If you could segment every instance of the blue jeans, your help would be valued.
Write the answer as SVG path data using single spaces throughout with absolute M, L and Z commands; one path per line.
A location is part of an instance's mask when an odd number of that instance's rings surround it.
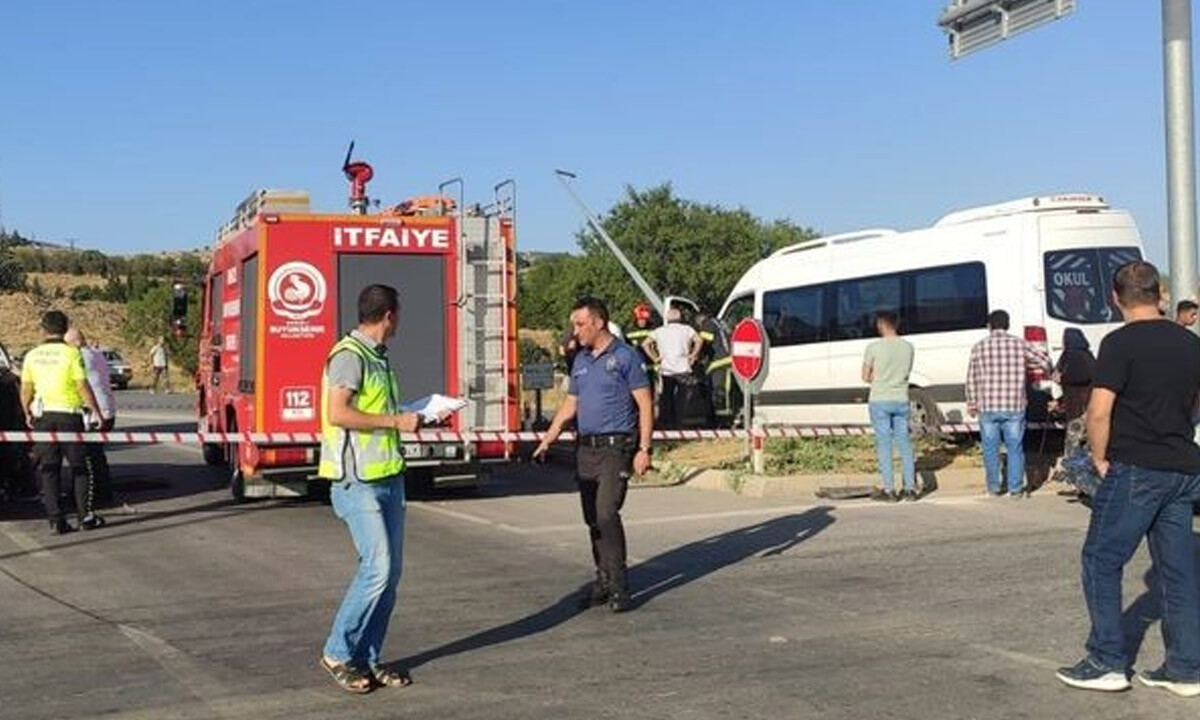
M 336 615 L 323 653 L 333 661 L 374 667 L 380 663 L 380 654 L 396 599 L 402 566 L 406 503 L 403 474 L 379 482 L 342 481 L 332 484 L 331 497 L 334 513 L 347 525 L 358 556 L 358 568 Z
M 1025 427 L 1024 412 L 983 411 L 980 415 L 980 432 L 987 488 L 988 492 L 996 494 L 1001 493 L 1001 473 L 999 457 L 999 445 L 1002 438 L 1007 451 L 1007 486 L 1009 494 L 1016 494 L 1024 491 L 1024 469 L 1023 438 Z
M 874 430 L 876 450 L 884 489 L 890 492 L 894 489 L 893 466 L 893 444 L 898 451 L 901 459 L 904 490 L 911 491 L 915 489 L 915 473 L 913 452 L 909 436 L 909 403 L 904 401 L 880 401 L 868 403 L 871 424 Z
M 1092 626 L 1087 643 L 1089 658 L 1114 671 L 1126 671 L 1133 659 L 1126 657 L 1122 624 L 1122 568 L 1133 555 L 1144 536 L 1148 537 L 1151 560 L 1160 580 L 1163 614 L 1162 629 L 1166 651 L 1166 671 L 1173 680 L 1200 681 L 1200 594 L 1196 586 L 1195 543 L 1192 532 L 1192 506 L 1200 497 L 1200 476 L 1152 470 L 1112 462 L 1107 475 L 1093 499 L 1091 520 L 1082 552 L 1082 584 Z

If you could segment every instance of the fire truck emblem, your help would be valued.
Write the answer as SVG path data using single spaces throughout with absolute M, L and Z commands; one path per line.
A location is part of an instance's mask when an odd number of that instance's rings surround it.
M 268 283 L 268 293 L 271 309 L 278 315 L 293 320 L 303 320 L 321 313 L 326 296 L 326 284 L 324 278 L 318 269 L 308 263 L 296 261 L 283 264 L 272 273 Z

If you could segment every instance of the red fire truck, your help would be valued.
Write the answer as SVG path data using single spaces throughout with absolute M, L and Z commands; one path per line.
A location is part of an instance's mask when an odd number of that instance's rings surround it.
M 429 195 L 369 215 L 365 184 L 373 174 L 368 164 L 348 162 L 343 169 L 352 183 L 350 215 L 310 213 L 305 192 L 260 190 L 250 195 L 218 234 L 204 293 L 198 384 L 198 424 L 201 431 L 240 433 L 302 433 L 302 442 L 234 442 L 204 445 L 205 461 L 230 466 L 230 488 L 235 498 L 290 496 L 305 493 L 316 471 L 322 398 L 320 393 L 322 366 L 333 343 L 357 324 L 357 294 L 369 283 L 385 283 L 398 288 L 402 306 L 399 331 L 389 343 L 389 355 L 406 401 L 437 393 L 466 399 L 467 407 L 452 417 L 447 429 L 462 432 L 466 440 L 403 444 L 410 482 L 425 485 L 479 484 L 492 464 L 508 460 L 512 443 L 477 440 L 475 433 L 518 430 L 517 334 L 515 308 L 515 184 L 510 180 L 494 186 L 491 204 L 464 206 L 462 180 L 443 182 L 431 203 Z

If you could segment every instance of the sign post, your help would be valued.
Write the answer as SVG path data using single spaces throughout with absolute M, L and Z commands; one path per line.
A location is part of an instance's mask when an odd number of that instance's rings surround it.
M 769 341 L 762 323 L 751 317 L 737 323 L 731 334 L 731 366 L 742 387 L 744 404 L 743 419 L 747 434 L 747 454 L 751 461 L 753 472 L 760 474 L 764 471 L 763 440 L 753 416 L 753 397 L 761 387 L 767 375 L 767 361 L 769 353 Z
M 535 417 L 531 427 L 536 427 L 541 423 L 543 410 L 542 401 L 542 390 L 553 388 L 553 363 L 527 363 L 522 366 L 521 376 L 522 386 L 525 390 L 535 390 Z

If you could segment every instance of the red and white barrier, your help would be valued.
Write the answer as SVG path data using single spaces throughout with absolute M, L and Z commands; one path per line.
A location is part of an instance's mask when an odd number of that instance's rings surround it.
M 224 444 L 246 442 L 262 445 L 320 444 L 320 435 L 312 433 L 250 433 L 200 432 L 124 432 L 120 431 L 76 433 L 68 432 L 0 431 L 0 442 L 73 442 L 135 444 Z M 545 436 L 545 432 L 465 432 L 428 430 L 411 433 L 400 433 L 400 441 L 407 443 L 529 442 L 541 441 Z M 874 434 L 870 425 L 799 426 L 758 427 L 749 434 L 753 437 L 770 438 L 818 438 L 864 436 Z M 746 439 L 746 430 L 715 429 L 711 430 L 660 430 L 653 433 L 654 440 L 683 441 L 730 439 Z M 978 432 L 978 423 L 954 423 L 939 426 L 940 434 L 953 435 Z M 1053 423 L 1029 423 L 1029 429 L 1059 428 L 1063 426 Z M 561 433 L 559 441 L 574 440 L 573 433 Z

